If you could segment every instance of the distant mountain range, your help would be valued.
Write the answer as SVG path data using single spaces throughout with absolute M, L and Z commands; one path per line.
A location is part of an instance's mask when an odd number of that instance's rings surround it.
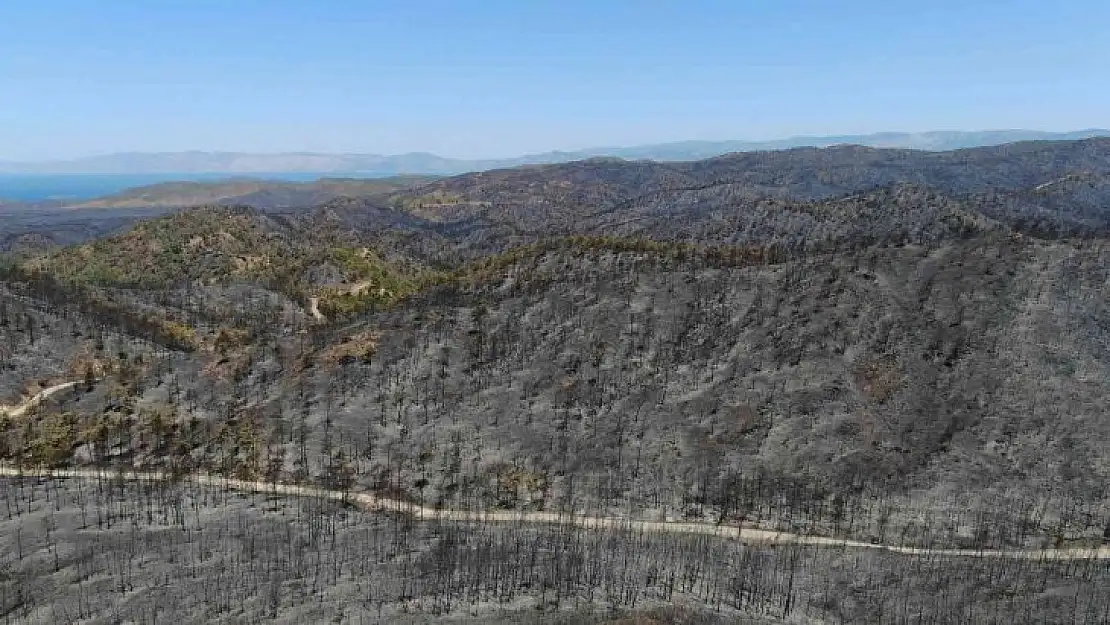
M 0 162 L 0 173 L 13 174 L 188 174 L 205 173 L 254 174 L 280 172 L 355 173 L 380 175 L 411 174 L 447 175 L 525 165 L 559 163 L 598 157 L 613 157 L 636 160 L 691 161 L 728 153 L 851 144 L 873 147 L 941 151 L 1033 140 L 1076 140 L 1110 135 L 1110 129 L 1089 129 L 1062 133 L 1026 130 L 942 131 L 918 133 L 887 132 L 864 135 L 802 136 L 770 141 L 687 141 L 627 147 L 607 147 L 565 152 L 557 151 L 504 159 L 469 160 L 448 158 L 428 153 L 412 153 L 400 155 L 297 153 L 264 154 L 229 152 L 118 153 L 70 160 L 35 162 Z

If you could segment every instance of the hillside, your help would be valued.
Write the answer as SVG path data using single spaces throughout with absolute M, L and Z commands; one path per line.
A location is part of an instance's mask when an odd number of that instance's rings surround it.
M 275 387 L 259 387 L 254 380 L 273 365 L 262 352 L 251 355 L 236 397 L 257 397 L 258 409 L 283 414 L 286 389 L 306 393 L 308 444 L 324 454 L 315 470 L 327 474 L 328 445 L 362 458 L 355 482 L 368 489 L 391 488 L 419 500 L 471 506 L 553 506 L 573 495 L 583 505 L 654 514 L 718 518 L 740 513 L 810 526 L 818 520 L 794 509 L 800 502 L 765 500 L 749 480 L 758 479 L 773 493 L 788 484 L 827 507 L 835 493 L 874 493 L 897 500 L 891 526 L 907 540 L 1009 544 L 1022 534 L 1051 537 L 1066 507 L 1050 504 L 1037 521 L 1014 515 L 1057 498 L 1082 502 L 1093 516 L 1066 520 L 1072 539 L 1100 537 L 1110 516 L 1110 500 L 1102 486 L 1107 458 L 1102 421 L 1107 337 L 1099 320 L 1106 294 L 1105 247 L 1081 248 L 988 235 L 930 246 L 910 245 L 791 260 L 671 251 L 604 241 L 538 251 L 474 276 L 461 286 L 436 288 L 392 312 L 375 314 L 333 336 L 306 357 L 305 368 Z M 943 517 L 948 507 L 991 513 L 990 533 L 962 536 L 971 526 L 928 530 L 909 521 L 922 509 Z M 850 535 L 873 540 L 884 532 L 862 513 Z M 214 418 L 224 392 L 215 387 L 202 393 Z M 460 444 L 473 451 L 453 460 L 450 450 Z M 1068 317 L 1054 311 L 1065 301 Z M 567 491 L 572 478 L 582 491 Z
M 197 592 L 218 603 L 216 621 L 378 618 L 382 622 L 444 618 L 482 622 L 560 619 L 653 618 L 663 606 L 684 605 L 689 622 L 906 622 L 905 611 L 939 623 L 961 623 L 988 613 L 1006 622 L 1059 621 L 1110 607 L 1103 560 L 1069 562 L 854 550 L 849 546 L 749 544 L 716 536 L 666 536 L 620 529 L 624 518 L 780 531 L 899 547 L 986 550 L 1089 549 L 1110 539 L 1110 423 L 1104 417 L 1110 392 L 1110 233 L 1106 228 L 1110 141 L 1094 140 L 931 153 L 846 147 L 730 156 L 691 164 L 594 160 L 464 175 L 372 197 L 342 197 L 297 210 L 208 205 L 142 221 L 121 233 L 0 263 L 0 406 L 14 406 L 61 381 L 78 383 L 0 421 L 0 461 L 25 469 L 104 468 L 121 476 L 85 490 L 25 476 L 11 480 L 9 528 L 19 527 L 31 556 L 8 548 L 6 593 L 49 587 L 25 603 L 24 619 L 40 621 L 92 581 L 64 587 L 50 570 L 113 580 L 81 613 L 104 615 L 106 593 L 136 591 L 130 614 L 163 615 L 149 599 L 162 596 L 167 615 L 196 620 Z M 356 509 L 333 499 L 265 497 L 173 482 L 125 486 L 129 470 L 323 487 L 475 516 L 445 521 Z M 188 580 L 181 591 L 163 588 L 91 554 L 85 537 L 92 509 L 112 555 L 144 540 L 149 575 Z M 571 530 L 541 522 L 484 522 L 490 512 L 607 518 L 609 529 Z M 49 505 L 68 514 L 57 529 L 37 530 Z M 193 527 L 189 541 L 156 527 Z
M 524 213 L 536 205 L 552 210 L 578 211 L 617 210 L 632 204 L 653 201 L 665 202 L 673 194 L 700 191 L 724 194 L 718 201 L 728 201 L 729 195 L 770 196 L 798 199 L 822 199 L 906 182 L 949 194 L 1028 189 L 1073 175 L 1104 176 L 1110 171 L 1110 138 L 1072 142 L 1032 142 L 945 152 L 931 152 L 842 146 L 822 149 L 803 148 L 781 151 L 741 153 L 687 163 L 630 162 L 617 159 L 596 159 L 572 163 L 482 172 L 453 177 L 395 195 L 394 202 L 430 218 L 461 219 L 483 217 L 491 207 Z
M 387 622 L 408 625 L 443 622 L 471 625 L 770 625 L 792 623 L 888 623 L 907 610 L 941 624 L 1000 617 L 1062 623 L 1077 614 L 1098 614 L 1110 590 L 1105 566 L 1089 561 L 1069 562 L 1033 561 L 1012 568 L 993 560 L 918 559 L 878 551 L 852 555 L 834 549 L 806 550 L 767 546 L 747 546 L 722 538 L 672 537 L 621 531 L 569 533 L 547 526 L 484 526 L 479 522 L 434 523 L 349 509 L 340 502 L 276 499 L 262 495 L 231 494 L 219 487 L 181 484 L 152 488 L 106 480 L 98 487 L 74 482 L 40 483 L 26 479 L 3 483 L 0 498 L 16 510 L 0 521 L 0 536 L 15 537 L 4 554 L 11 572 L 0 581 L 0 589 L 14 597 L 8 615 L 22 623 L 55 624 L 60 613 L 91 621 L 159 619 L 189 623 Z
M 65 205 L 70 209 L 177 208 L 211 204 L 249 205 L 261 209 L 276 209 L 314 206 L 341 197 L 372 197 L 396 192 L 429 182 L 434 178 L 423 176 L 402 176 L 382 179 L 333 179 L 323 178 L 317 181 L 304 183 L 246 179 L 215 182 L 170 182 L 134 188 L 118 194 L 85 202 Z
M 15 248 L 36 250 L 75 243 L 125 227 L 135 220 L 195 204 L 249 205 L 269 212 L 296 213 L 323 204 L 337 206 L 349 228 L 382 231 L 381 215 L 394 224 L 400 210 L 422 226 L 421 257 L 451 263 L 460 255 L 431 232 L 465 243 L 459 251 L 468 259 L 553 235 L 588 234 L 629 219 L 658 221 L 685 208 L 720 214 L 768 201 L 813 202 L 907 184 L 959 201 L 971 201 L 983 215 L 1044 233 L 1078 234 L 1102 227 L 1102 209 L 1110 199 L 1102 182 L 1108 170 L 1109 138 L 1070 142 L 1034 142 L 947 152 L 877 149 L 850 146 L 736 154 L 690 163 L 629 162 L 611 158 L 489 171 L 437 180 L 415 177 L 373 180 L 323 180 L 313 183 L 240 181 L 221 183 L 173 183 L 144 188 L 83 204 L 100 209 L 94 214 L 51 207 L 0 207 L 0 251 Z M 1067 180 L 1085 180 L 1086 184 L 1055 184 Z
M 388 205 L 439 225 L 441 231 L 457 231 L 464 237 L 492 251 L 546 236 L 618 231 L 658 233 L 667 230 L 706 230 L 705 220 L 751 219 L 750 212 L 790 205 L 795 207 L 895 188 L 916 188 L 948 202 L 969 202 L 979 214 L 1017 226 L 1072 234 L 1100 227 L 1110 195 L 1100 182 L 1110 173 L 1110 138 L 1075 142 L 1036 142 L 940 153 L 862 148 L 855 146 L 736 154 L 690 163 L 631 162 L 608 159 L 484 172 L 444 179 L 390 196 Z M 1088 180 L 1087 184 L 1056 184 L 1072 180 Z M 709 240 L 736 240 L 731 234 Z M 799 236 L 810 234 L 798 224 Z M 787 208 L 790 213 L 809 209 Z
M 0 207 L 0 254 L 8 252 L 32 255 L 45 252 L 51 249 L 82 243 L 95 238 L 110 235 L 120 231 L 141 220 L 159 216 L 172 209 L 115 209 L 99 211 L 95 215 L 83 214 L 68 209 L 53 207 L 16 205 L 7 207 Z
M 321 309 L 350 312 L 370 306 L 383 306 L 413 291 L 422 273 L 416 265 L 393 266 L 372 249 L 359 244 L 356 237 L 326 216 L 299 218 L 269 216 L 245 206 L 194 208 L 140 223 L 124 233 L 42 255 L 21 263 L 24 273 L 42 272 L 62 282 L 87 286 L 150 290 L 159 290 L 248 283 L 261 285 L 305 303 L 314 298 Z
M 904 506 L 941 508 L 955 485 L 976 485 L 978 502 L 1035 499 L 1045 483 L 1100 510 L 1110 504 L 1085 476 L 1098 475 L 1105 457 L 1098 446 L 1079 452 L 1084 439 L 1067 438 L 1069 465 L 1028 465 L 1027 453 L 1093 428 L 1101 397 L 1103 331 L 1097 320 L 1105 288 L 1102 243 L 1041 242 L 929 193 L 902 189 L 804 206 L 805 210 L 755 213 L 749 226 L 725 225 L 741 239 L 706 247 L 695 229 L 684 243 L 608 237 L 542 242 L 469 265 L 419 291 L 418 281 L 347 246 L 316 254 L 281 222 L 247 210 L 205 209 L 143 224 L 128 234 L 31 262 L 24 267 L 87 284 L 164 290 L 172 286 L 253 283 L 290 295 L 287 284 L 304 284 L 329 312 L 356 313 L 345 298 L 361 296 L 360 281 L 392 285 L 375 309 L 397 300 L 399 306 L 323 332 L 293 370 L 283 366 L 279 384 L 258 385 L 276 356 L 260 345 L 242 344 L 233 382 L 192 378 L 192 366 L 179 365 L 183 380 L 214 418 L 228 395 L 257 398 L 258 409 L 285 412 L 286 389 L 301 388 L 310 440 L 325 426 L 311 406 L 326 406 L 330 443 L 315 439 L 326 459 L 328 447 L 347 440 L 348 454 L 382 456 L 356 442 L 365 436 L 384 445 L 398 426 L 406 437 L 392 444 L 393 464 L 362 466 L 363 487 L 399 489 L 408 496 L 497 505 L 497 487 L 484 476 L 523 471 L 540 491 L 519 490 L 520 503 L 567 497 L 565 478 L 625 484 L 619 505 L 670 514 L 727 514 L 734 505 L 723 494 L 734 480 L 756 475 L 768 483 L 802 484 L 822 500 L 838 492 L 906 493 Z M 431 481 L 417 492 L 408 489 L 426 473 L 445 475 L 447 457 L 423 458 L 403 440 L 446 450 L 463 431 L 476 460 L 455 465 L 459 483 Z M 1040 430 L 1035 407 L 1043 396 L 1075 408 L 1053 420 L 1054 436 Z M 996 518 L 991 541 L 1012 541 L 1018 519 Z M 1077 536 L 1100 536 L 1110 511 L 1102 511 Z M 602 491 L 577 494 L 594 506 L 615 505 Z M 1068 300 L 1068 318 L 1060 319 L 1050 311 Z M 217 310 L 216 294 L 191 291 Z M 1030 345 L 1054 345 L 1052 352 L 1036 357 Z M 449 408 L 452 426 L 430 418 Z M 173 298 L 159 295 L 156 305 L 173 307 Z M 334 388 L 331 380 L 360 380 Z M 796 245 L 801 231 L 815 235 Z

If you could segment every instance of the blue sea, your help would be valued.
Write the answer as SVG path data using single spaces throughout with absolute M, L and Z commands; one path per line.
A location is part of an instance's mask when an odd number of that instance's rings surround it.
M 316 180 L 322 177 L 379 178 L 389 174 L 375 174 L 362 172 L 357 174 L 319 173 L 269 173 L 242 175 L 234 175 L 225 173 L 105 174 L 0 174 L 0 200 L 27 202 L 50 200 L 85 200 L 114 194 L 129 188 L 171 181 L 212 181 L 232 179 L 258 179 L 307 182 Z

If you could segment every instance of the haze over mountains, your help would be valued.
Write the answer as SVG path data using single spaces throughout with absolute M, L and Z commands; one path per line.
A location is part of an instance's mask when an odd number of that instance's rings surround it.
M 13 174 L 255 174 L 280 172 L 345 173 L 368 173 L 377 175 L 416 174 L 445 175 L 532 164 L 549 164 L 599 157 L 669 161 L 697 160 L 734 152 L 787 149 L 797 147 L 824 147 L 842 144 L 941 151 L 1033 140 L 1073 140 L 1110 135 L 1107 129 L 1087 129 L 1067 132 L 1052 132 L 1029 130 L 937 131 L 919 133 L 883 132 L 863 135 L 801 136 L 769 141 L 685 141 L 626 147 L 604 147 L 565 152 L 557 151 L 499 159 L 459 159 L 419 152 L 396 155 L 361 154 L 336 154 L 301 152 L 268 154 L 235 152 L 212 152 L 118 153 L 67 160 L 32 162 L 0 162 L 0 173 Z

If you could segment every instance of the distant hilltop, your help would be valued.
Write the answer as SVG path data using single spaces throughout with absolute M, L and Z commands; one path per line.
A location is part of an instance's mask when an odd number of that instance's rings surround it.
M 727 153 L 852 144 L 870 147 L 941 151 L 1033 140 L 1076 140 L 1110 135 L 1110 129 L 1088 129 L 1069 132 L 1052 132 L 1025 130 L 941 131 L 917 133 L 887 132 L 864 135 L 802 136 L 770 141 L 686 141 L 627 147 L 597 148 L 566 152 L 550 152 L 503 159 L 470 160 L 449 158 L 427 153 L 413 153 L 398 155 L 299 153 L 260 154 L 256 153 L 218 152 L 117 153 L 70 160 L 34 162 L 0 162 L 0 174 L 193 174 L 200 173 L 253 174 L 279 172 L 341 173 L 378 175 L 411 174 L 447 175 L 532 164 L 550 164 L 600 157 L 670 161 L 688 161 L 712 157 Z

